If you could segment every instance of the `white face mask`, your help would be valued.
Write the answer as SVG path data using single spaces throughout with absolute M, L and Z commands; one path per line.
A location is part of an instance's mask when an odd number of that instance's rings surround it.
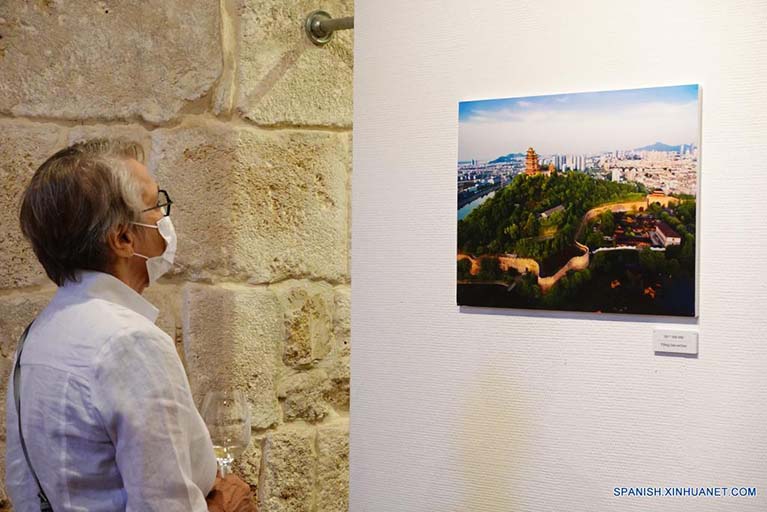
M 177 241 L 176 234 L 174 227 L 169 216 L 165 216 L 158 221 L 156 225 L 145 224 L 134 222 L 133 224 L 149 228 L 157 229 L 167 244 L 164 251 L 160 256 L 149 257 L 136 253 L 134 255 L 146 259 L 146 263 L 150 284 L 154 283 L 173 266 L 176 250 Z

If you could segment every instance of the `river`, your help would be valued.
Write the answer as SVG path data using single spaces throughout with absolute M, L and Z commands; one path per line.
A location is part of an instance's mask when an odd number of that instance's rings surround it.
M 458 220 L 462 220 L 473 210 L 484 203 L 490 198 L 494 196 L 496 191 L 493 191 L 489 193 L 478 198 L 463 206 L 462 208 L 458 209 Z

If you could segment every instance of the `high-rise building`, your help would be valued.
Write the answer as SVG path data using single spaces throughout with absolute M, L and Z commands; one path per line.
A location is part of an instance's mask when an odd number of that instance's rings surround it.
M 576 169 L 580 171 L 584 171 L 585 169 L 585 156 L 583 155 L 579 155 L 575 157 L 575 169 Z

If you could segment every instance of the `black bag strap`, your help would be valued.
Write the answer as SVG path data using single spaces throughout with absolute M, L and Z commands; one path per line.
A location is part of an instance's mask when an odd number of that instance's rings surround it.
M 16 354 L 16 360 L 13 375 L 13 387 L 15 403 L 18 421 L 18 428 L 21 447 L 29 468 L 37 484 L 38 490 L 38 496 L 40 500 L 41 511 L 53 511 L 52 507 L 32 466 L 27 450 L 22 431 L 20 397 L 20 380 L 21 376 L 20 369 L 20 360 L 23 347 L 25 341 L 32 324 L 31 322 L 26 328 L 21 337 L 18 343 Z

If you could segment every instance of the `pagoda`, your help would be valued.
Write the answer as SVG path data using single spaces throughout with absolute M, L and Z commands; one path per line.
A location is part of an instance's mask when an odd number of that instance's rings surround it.
M 538 155 L 537 155 L 531 146 L 527 151 L 525 163 L 525 174 L 529 176 L 533 176 L 540 173 L 540 168 L 538 159 Z

